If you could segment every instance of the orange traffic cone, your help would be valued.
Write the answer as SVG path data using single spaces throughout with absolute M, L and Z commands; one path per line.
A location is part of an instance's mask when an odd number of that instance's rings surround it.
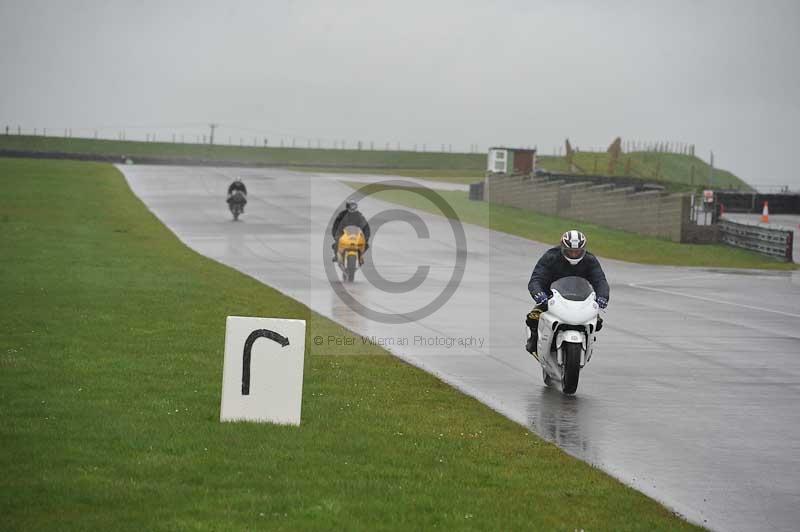
M 769 223 L 769 217 L 768 202 L 764 201 L 763 209 L 761 217 L 761 222 L 764 223 Z

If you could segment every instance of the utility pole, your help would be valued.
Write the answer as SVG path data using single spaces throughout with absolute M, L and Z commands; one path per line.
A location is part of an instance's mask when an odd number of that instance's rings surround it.
M 713 176 L 714 160 L 714 156 L 713 151 L 711 151 L 710 156 L 709 178 L 708 184 L 708 188 L 712 190 L 713 184 Z
M 209 124 L 210 129 L 209 144 L 213 146 L 214 140 L 214 132 L 215 130 L 218 126 L 218 124 L 211 123 L 213 124 Z

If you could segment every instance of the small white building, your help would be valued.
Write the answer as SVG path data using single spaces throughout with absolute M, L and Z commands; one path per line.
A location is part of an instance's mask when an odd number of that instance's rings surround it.
M 536 150 L 501 147 L 493 147 L 489 149 L 487 160 L 487 172 L 491 173 L 512 174 L 531 174 L 535 171 L 536 163 Z

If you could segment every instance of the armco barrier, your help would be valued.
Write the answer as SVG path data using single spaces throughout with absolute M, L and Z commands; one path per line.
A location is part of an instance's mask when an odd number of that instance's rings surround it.
M 734 246 L 747 249 L 768 255 L 781 258 L 788 262 L 792 262 L 793 240 L 793 231 L 773 229 L 755 225 L 742 224 L 723 219 L 719 223 L 720 229 L 720 238 L 721 242 Z

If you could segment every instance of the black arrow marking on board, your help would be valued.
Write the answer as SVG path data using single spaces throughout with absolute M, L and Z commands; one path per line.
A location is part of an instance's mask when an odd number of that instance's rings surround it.
M 252 332 L 247 338 L 244 346 L 243 359 L 242 388 L 242 395 L 249 395 L 250 383 L 251 350 L 254 343 L 258 338 L 267 338 L 272 340 L 284 347 L 288 346 L 290 342 L 287 338 L 276 332 L 266 329 L 259 329 Z

